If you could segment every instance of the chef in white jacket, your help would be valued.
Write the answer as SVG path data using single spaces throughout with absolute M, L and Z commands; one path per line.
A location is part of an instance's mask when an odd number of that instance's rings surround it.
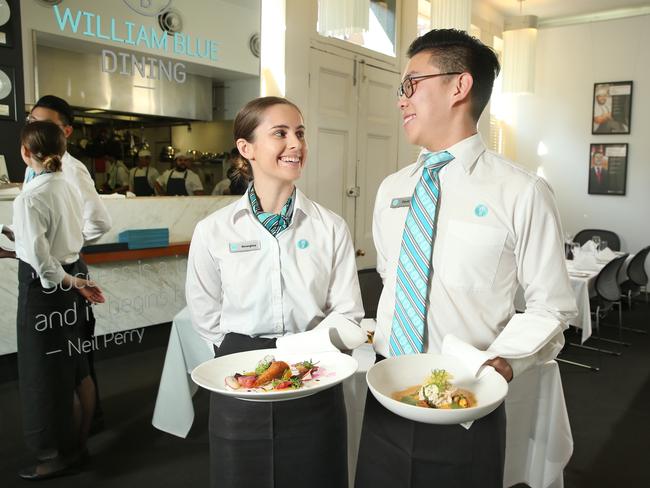
M 362 318 L 363 312 L 352 241 L 345 220 L 309 199 L 295 186 L 306 160 L 307 149 L 302 115 L 296 106 L 283 98 L 265 97 L 250 101 L 238 114 L 234 123 L 235 140 L 240 153 L 252 165 L 253 181 L 239 200 L 217 211 L 197 224 L 190 247 L 186 288 L 187 303 L 195 330 L 214 345 L 218 356 L 254 349 L 274 348 L 276 338 L 312 329 L 329 314 L 335 312 L 356 323 Z M 222 488 L 275 487 L 346 488 L 348 483 L 346 414 L 341 389 L 339 385 L 311 396 L 284 402 L 255 403 L 212 394 L 210 412 L 210 456 L 211 486 Z

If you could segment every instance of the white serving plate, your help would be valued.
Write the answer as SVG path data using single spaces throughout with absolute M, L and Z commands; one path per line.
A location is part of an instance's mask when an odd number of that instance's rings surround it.
M 508 385 L 504 378 L 491 367 L 484 367 L 477 379 L 473 377 L 457 357 L 435 354 L 415 354 L 391 357 L 375 364 L 368 370 L 366 377 L 369 389 L 378 401 L 386 408 L 397 415 L 418 422 L 433 424 L 458 424 L 476 420 L 489 414 L 503 402 L 508 391 Z M 472 391 L 477 399 L 477 406 L 465 409 L 437 409 L 414 406 L 392 399 L 391 394 L 422 383 L 434 369 L 445 369 L 453 375 L 452 383 L 457 386 Z
M 356 359 L 339 352 L 315 353 L 287 353 L 281 352 L 277 349 L 263 349 L 232 354 L 209 360 L 196 367 L 191 374 L 192 380 L 200 386 L 214 392 L 244 400 L 264 402 L 290 400 L 309 396 L 338 384 L 356 372 L 358 365 Z M 276 391 L 263 392 L 245 389 L 232 390 L 226 387 L 224 379 L 237 373 L 242 373 L 253 370 L 259 361 L 268 355 L 273 355 L 277 361 L 284 361 L 291 364 L 307 360 L 317 363 L 323 375 L 316 380 L 311 381 L 301 388 Z

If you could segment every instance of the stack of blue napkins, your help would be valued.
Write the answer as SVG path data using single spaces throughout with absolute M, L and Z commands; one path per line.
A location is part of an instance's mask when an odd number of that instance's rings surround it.
M 136 229 L 126 230 L 119 233 L 118 237 L 119 243 L 127 243 L 129 249 L 138 249 L 162 247 L 167 247 L 169 244 L 169 228 L 159 228 L 157 229 Z

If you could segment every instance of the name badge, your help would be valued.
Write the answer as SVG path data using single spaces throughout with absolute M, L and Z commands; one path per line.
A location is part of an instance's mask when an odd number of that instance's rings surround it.
M 247 241 L 236 243 L 229 243 L 229 249 L 231 253 L 247 252 L 252 251 L 260 250 L 261 248 L 260 241 L 254 240 L 256 241 Z
M 410 203 L 411 197 L 400 197 L 396 198 L 393 198 L 391 201 L 390 208 L 394 208 L 409 207 Z

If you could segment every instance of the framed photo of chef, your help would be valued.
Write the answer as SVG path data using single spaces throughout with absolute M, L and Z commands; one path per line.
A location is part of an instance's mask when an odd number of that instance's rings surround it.
M 608 143 L 606 144 L 591 144 L 590 147 L 588 193 L 596 195 L 625 195 L 626 191 L 626 179 L 628 155 L 628 143 Z
M 622 81 L 620 82 L 604 82 L 594 84 L 592 123 L 592 134 L 630 134 L 633 81 Z

